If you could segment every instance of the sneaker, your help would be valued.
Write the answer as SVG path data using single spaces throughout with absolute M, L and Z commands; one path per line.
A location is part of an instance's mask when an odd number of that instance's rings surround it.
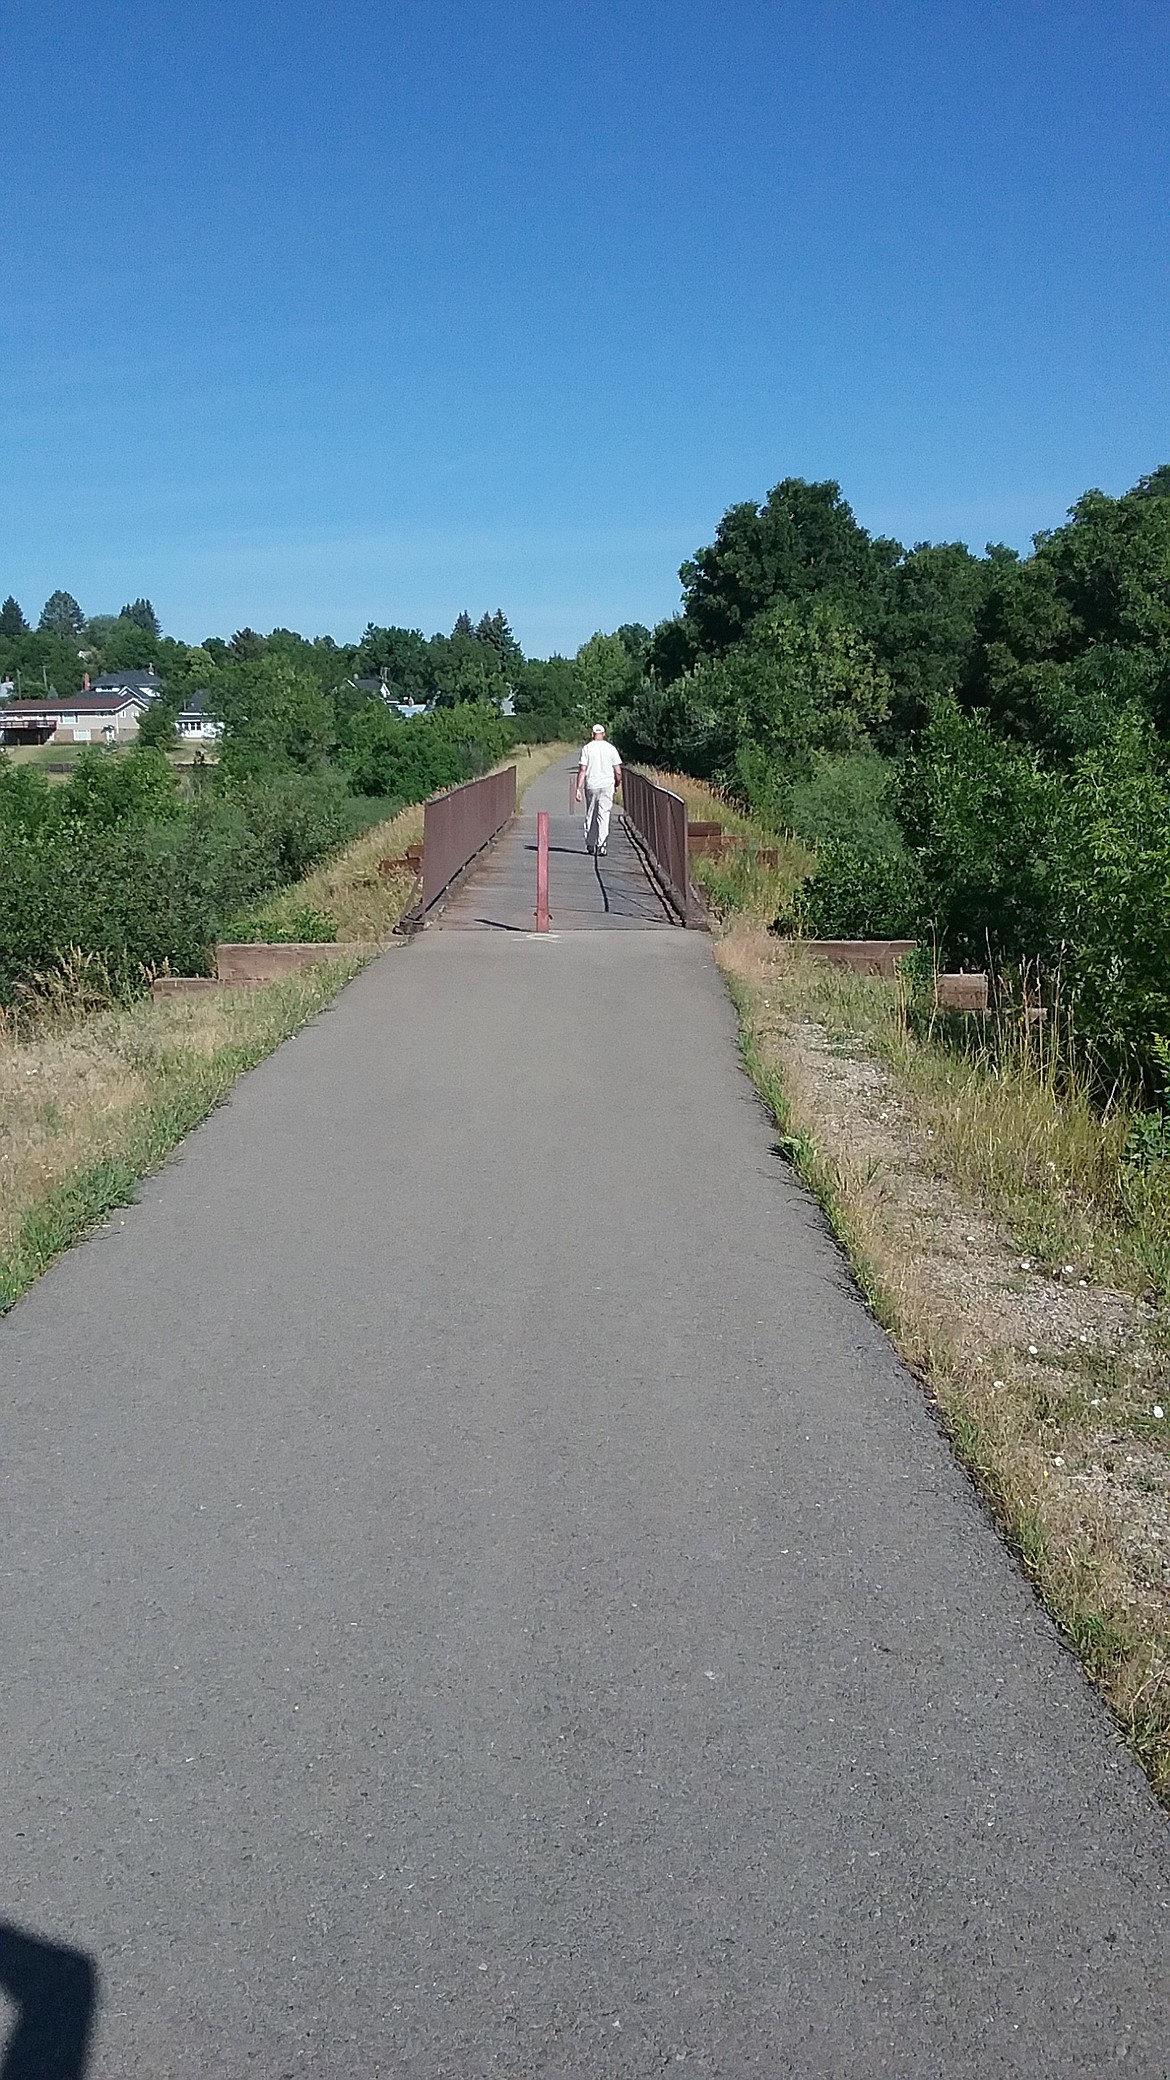
M 607 848 L 606 844 L 602 843 L 597 849 L 600 856 L 606 856 Z

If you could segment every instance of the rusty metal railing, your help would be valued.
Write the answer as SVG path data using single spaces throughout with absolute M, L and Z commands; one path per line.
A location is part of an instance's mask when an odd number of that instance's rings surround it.
M 424 811 L 422 895 L 411 917 L 411 924 L 420 925 L 460 874 L 500 832 L 516 812 L 516 767 L 510 766 L 427 800 Z
M 690 885 L 687 809 L 683 798 L 636 771 L 624 766 L 622 773 L 622 789 L 625 820 L 635 839 L 641 843 L 664 890 L 684 926 L 690 922 L 692 913 Z

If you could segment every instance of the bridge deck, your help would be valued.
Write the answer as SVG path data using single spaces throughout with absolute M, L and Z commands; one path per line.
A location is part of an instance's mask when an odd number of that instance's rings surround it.
M 594 859 L 585 852 L 582 811 L 567 811 L 574 770 L 557 765 L 529 788 L 514 824 L 440 914 L 439 923 L 445 929 L 526 932 L 534 929 L 536 889 L 536 814 L 541 809 L 550 812 L 550 925 L 553 932 L 670 928 L 673 921 L 621 825 L 620 810 L 612 819 L 606 858 Z

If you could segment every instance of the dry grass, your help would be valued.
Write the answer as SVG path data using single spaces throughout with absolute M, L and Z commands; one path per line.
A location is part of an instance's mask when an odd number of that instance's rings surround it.
M 722 920 L 737 915 L 765 924 L 791 911 L 794 895 L 814 867 L 814 853 L 792 834 L 777 835 L 762 828 L 720 791 L 685 774 L 650 769 L 649 778 L 681 795 L 686 802 L 689 821 L 717 821 L 725 831 L 742 836 L 747 842 L 743 851 L 718 857 L 697 855 L 692 858 L 692 876 L 704 893 L 711 911 Z M 755 854 L 760 846 L 775 848 L 779 858 L 775 867 L 758 864 Z
M 1124 1202 L 1119 1121 L 1095 1122 L 1081 1092 L 1064 1094 L 1020 1055 L 1014 1064 L 958 1060 L 914 1031 L 897 988 L 843 975 L 752 928 L 730 932 L 716 948 L 739 1007 L 745 1062 L 777 1117 L 794 1160 L 822 1200 L 876 1312 L 927 1385 L 950 1436 L 1051 1611 L 1115 1713 L 1157 1788 L 1170 1796 L 1170 1401 L 1163 1386 L 1168 1322 L 1145 1296 L 1141 1253 Z M 1059 1241 L 1055 1255 L 1038 1253 L 1035 1236 Z
M 257 921 L 278 931 L 295 922 L 297 913 L 309 909 L 332 921 L 338 941 L 383 941 L 394 929 L 409 906 L 415 892 L 415 877 L 407 868 L 388 875 L 378 873 L 379 860 L 403 857 L 408 846 L 422 840 L 425 808 L 420 803 L 379 824 L 268 903 L 257 914 Z M 518 800 L 528 785 L 569 749 L 563 743 L 518 748 L 499 764 L 516 766 Z
M 801 1002 L 845 1046 L 859 1042 L 882 1058 L 914 1096 L 919 1117 L 951 1179 L 961 1190 L 979 1197 L 1012 1232 L 1023 1253 L 1056 1270 L 1072 1259 L 1082 1273 L 1119 1284 L 1136 1295 L 1170 1296 L 1170 1179 L 1164 1165 L 1141 1170 L 1126 1159 L 1133 1117 L 1118 1099 L 1104 1112 L 1094 1103 L 1087 1079 L 1060 1045 L 1038 1045 L 1034 1029 L 1009 1017 L 982 1037 L 965 1020 L 923 1016 L 908 985 L 860 978 L 822 962 L 804 960 L 786 965 Z
M 222 1097 L 236 1078 L 316 1014 L 359 964 L 332 960 L 304 973 L 261 988 L 230 989 L 162 1001 L 147 1000 L 71 1020 L 59 1007 L 17 1036 L 10 1026 L 0 1030 L 0 1309 L 6 1308 L 56 1255 L 111 1209 L 131 1199 L 135 1185 Z

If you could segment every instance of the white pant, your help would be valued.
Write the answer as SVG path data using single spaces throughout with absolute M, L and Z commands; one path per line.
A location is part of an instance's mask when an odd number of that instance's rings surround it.
M 614 791 L 612 786 L 607 789 L 590 789 L 587 785 L 584 794 L 586 810 L 584 830 L 587 849 L 592 851 L 606 845 L 610 819 L 614 798 Z

